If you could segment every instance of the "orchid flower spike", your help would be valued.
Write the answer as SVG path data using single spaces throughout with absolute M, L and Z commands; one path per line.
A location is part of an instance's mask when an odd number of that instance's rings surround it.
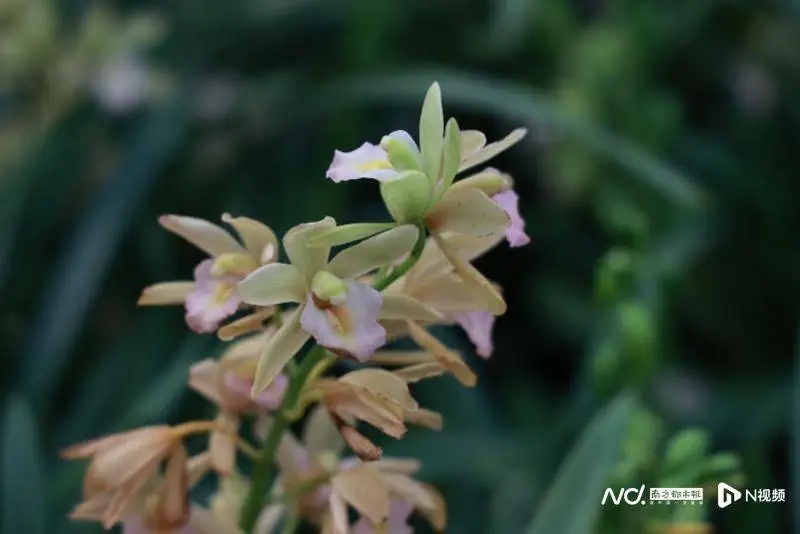
M 335 219 L 327 217 L 321 221 L 295 226 L 285 236 L 283 242 L 290 263 L 274 263 L 258 268 L 238 284 L 235 295 L 245 303 L 257 306 L 274 306 L 285 303 L 299 304 L 296 309 L 288 313 L 282 326 L 265 344 L 255 373 L 252 395 L 257 395 L 269 386 L 288 362 L 311 336 L 328 351 L 364 362 L 385 342 L 385 329 L 377 322 L 379 318 L 438 317 L 437 313 L 405 296 L 384 298 L 380 292 L 356 280 L 360 276 L 395 262 L 409 253 L 418 238 L 418 229 L 410 225 L 400 226 L 365 240 L 341 252 L 329 261 L 330 246 L 308 247 L 309 239 L 336 227 Z

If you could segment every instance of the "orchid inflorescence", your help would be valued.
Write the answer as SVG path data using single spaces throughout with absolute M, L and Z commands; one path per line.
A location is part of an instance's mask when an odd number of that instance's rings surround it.
M 351 152 L 336 151 L 326 177 L 335 182 L 366 178 L 375 179 L 393 222 L 339 224 L 331 217 L 297 226 L 287 231 L 281 243 L 288 262 L 280 262 L 279 240 L 269 227 L 251 218 L 222 215 L 237 235 L 202 219 L 172 215 L 161 216 L 160 224 L 209 255 L 194 269 L 194 280 L 159 283 L 144 289 L 139 305 L 185 305 L 187 326 L 199 333 L 214 333 L 229 344 L 220 359 L 206 359 L 191 366 L 187 385 L 219 408 L 215 420 L 145 427 L 72 446 L 62 453 L 68 458 L 92 458 L 85 476 L 83 500 L 72 512 L 72 519 L 99 521 L 107 528 L 122 522 L 124 533 L 266 534 L 283 525 L 283 532 L 293 532 L 302 521 L 324 533 L 410 533 L 409 518 L 416 510 L 439 532 L 445 529 L 446 516 L 444 500 L 435 489 L 413 478 L 420 465 L 416 459 L 385 458 L 380 448 L 357 429 L 363 421 L 394 438 L 402 438 L 409 423 L 437 430 L 442 427 L 442 415 L 419 406 L 411 395 L 408 384 L 447 373 L 468 387 L 478 380 L 459 353 L 447 347 L 425 328 L 430 325 L 460 324 L 482 358 L 491 357 L 493 320 L 507 310 L 499 288 L 474 267 L 471 262 L 505 240 L 514 248 L 529 243 L 510 176 L 489 167 L 456 181 L 456 176 L 485 162 L 522 139 L 526 130 L 518 128 L 501 141 L 487 144 L 481 131 L 460 130 L 455 118 L 444 123 L 439 85 L 434 83 L 427 92 L 421 114 L 418 145 L 406 131 L 392 132 L 376 144 L 366 143 Z M 210 473 L 216 473 L 219 486 L 206 507 L 190 503 L 190 489 Z M 208 434 L 208 450 L 190 458 L 183 440 L 195 434 Z M 356 369 L 336 378 L 325 374 L 339 357 L 351 360 Z M 385 350 L 386 343 L 409 336 L 419 350 Z M 239 430 L 247 416 L 255 418 L 253 444 Z M 240 452 L 254 461 L 248 477 L 236 465 Z M 300 437 L 289 429 L 310 409 Z M 330 258 L 330 248 L 358 242 Z M 313 345 L 298 362 L 298 355 L 312 338 Z M 351 507 L 359 514 L 354 525 L 349 517 Z M 355 455 L 340 458 L 346 446 Z

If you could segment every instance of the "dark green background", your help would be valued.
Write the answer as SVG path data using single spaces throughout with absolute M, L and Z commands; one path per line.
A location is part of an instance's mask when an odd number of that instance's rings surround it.
M 211 408 L 184 388 L 188 365 L 220 348 L 212 337 L 189 334 L 179 309 L 136 309 L 140 288 L 158 281 L 188 277 L 201 255 L 157 226 L 158 214 L 177 213 L 216 219 L 225 211 L 261 219 L 281 233 L 292 225 L 330 215 L 342 223 L 387 220 L 374 181 L 334 185 L 323 177 L 334 149 L 349 150 L 396 128 L 414 131 L 424 91 L 434 79 L 441 83 L 446 114 L 497 139 L 521 124 L 532 131 L 525 141 L 492 163 L 514 175 L 533 244 L 521 250 L 502 247 L 477 263 L 482 272 L 503 286 L 510 309 L 495 328 L 496 353 L 488 363 L 475 359 L 460 331 L 442 331 L 442 339 L 465 350 L 481 377 L 477 389 L 465 390 L 447 376 L 415 389 L 424 404 L 447 415 L 443 434 L 417 430 L 387 451 L 420 456 L 427 465 L 422 475 L 444 489 L 451 509 L 450 533 L 601 533 L 591 524 L 545 528 L 532 524 L 557 468 L 591 417 L 616 392 L 629 386 L 661 423 L 663 439 L 648 431 L 636 444 L 652 438 L 656 464 L 667 437 L 690 426 L 706 429 L 711 451 L 735 451 L 748 487 L 787 488 L 789 504 L 742 504 L 711 515 L 723 534 L 789 533 L 797 469 L 792 434 L 798 426 L 795 364 L 800 276 L 800 99 L 800 4 L 791 0 L 753 1 L 737 0 L 485 0 L 344 1 L 340 0 L 116 1 L 120 15 L 152 7 L 166 22 L 165 38 L 144 56 L 169 77 L 169 88 L 145 107 L 125 116 L 108 114 L 82 91 L 0 168 L 0 377 L 4 407 L 3 522 L 4 533 L 85 532 L 61 517 L 79 498 L 81 468 L 56 459 L 58 448 L 99 434 L 151 423 L 209 416 Z M 0 85 L 0 121 L 33 120 L 36 103 L 47 89 L 41 73 Z M 553 518 L 593 517 L 601 496 L 580 473 L 547 502 Z M 221 119 L 200 119 L 193 104 L 207 81 L 221 76 L 234 81 L 234 104 Z M 69 0 L 53 7 L 64 42 L 75 36 L 89 1 Z M 608 513 L 602 533 L 641 533 L 638 519 L 619 528 Z M 624 481 L 654 483 L 642 469 Z M 609 430 L 600 442 L 625 437 Z M 0 31 L 15 21 L 0 16 Z

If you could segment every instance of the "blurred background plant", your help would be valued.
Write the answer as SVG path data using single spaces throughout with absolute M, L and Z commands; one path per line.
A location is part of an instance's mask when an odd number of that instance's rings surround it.
M 800 276 L 800 180 L 797 173 L 800 120 L 800 7 L 790 0 L 677 0 L 672 2 L 548 0 L 428 1 L 291 0 L 177 1 L 0 0 L 0 331 L 2 398 L 2 527 L 4 533 L 91 532 L 95 527 L 69 523 L 62 517 L 78 499 L 82 466 L 58 461 L 57 449 L 80 439 L 143 424 L 203 416 L 207 406 L 183 388 L 189 364 L 220 348 L 216 339 L 189 335 L 178 310 L 136 309 L 138 290 L 155 281 L 185 277 L 199 257 L 157 227 L 157 215 L 171 212 L 215 219 L 224 211 L 261 218 L 278 231 L 328 213 L 343 222 L 381 219 L 381 201 L 369 184 L 336 187 L 323 178 L 334 148 L 347 150 L 396 128 L 412 130 L 424 90 L 435 79 L 441 83 L 447 113 L 495 138 L 522 124 L 533 134 L 497 163 L 515 176 L 533 245 L 520 252 L 500 252 L 480 262 L 481 269 L 504 286 L 510 310 L 496 327 L 496 355 L 487 363 L 474 359 L 460 333 L 446 332 L 482 372 L 477 390 L 462 390 L 447 377 L 420 386 L 415 393 L 423 403 L 445 413 L 444 433 L 413 431 L 403 442 L 385 443 L 387 453 L 421 456 L 425 477 L 443 489 L 452 511 L 449 532 L 555 534 L 690 532 L 691 524 L 713 522 L 721 533 L 787 533 L 798 512 L 790 505 L 798 474 L 793 433 L 798 427 L 795 363 Z M 714 485 L 719 479 L 756 488 L 786 488 L 789 503 L 679 509 L 613 510 L 599 504 L 606 485 Z

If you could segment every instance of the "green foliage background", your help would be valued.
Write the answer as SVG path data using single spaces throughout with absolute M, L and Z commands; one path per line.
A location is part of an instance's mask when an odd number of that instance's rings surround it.
M 188 334 L 179 309 L 136 309 L 139 289 L 155 281 L 186 278 L 200 255 L 158 227 L 157 215 L 171 212 L 216 219 L 225 211 L 260 218 L 281 233 L 296 223 L 332 215 L 343 223 L 386 218 L 373 183 L 333 184 L 323 178 L 334 148 L 347 150 L 396 128 L 414 130 L 424 90 L 435 79 L 442 85 L 446 113 L 496 139 L 519 124 L 531 128 L 531 136 L 496 162 L 515 176 L 533 245 L 521 250 L 501 249 L 478 263 L 481 269 L 504 287 L 510 310 L 496 325 L 496 355 L 487 363 L 474 358 L 460 332 L 442 331 L 447 341 L 464 349 L 482 377 L 476 390 L 464 390 L 447 377 L 421 385 L 416 392 L 425 404 L 446 413 L 445 432 L 412 431 L 404 442 L 386 444 L 388 453 L 420 456 L 426 465 L 423 475 L 446 491 L 453 533 L 608 534 L 644 532 L 644 523 L 713 521 L 721 533 L 788 533 L 799 513 L 791 503 L 798 476 L 796 371 L 800 241 L 800 136 L 800 4 L 791 0 L 674 0 L 666 3 L 635 0 L 416 0 L 396 1 L 292 0 L 168 1 L 2 0 L 0 7 L 0 374 L 3 412 L 2 533 L 91 532 L 92 526 L 69 524 L 62 517 L 78 499 L 82 467 L 57 460 L 58 448 L 93 436 L 144 424 L 207 416 L 211 408 L 183 388 L 189 364 L 220 349 L 215 339 Z M 714 485 L 722 479 L 760 488 L 787 488 L 788 504 L 741 504 L 725 510 L 605 510 L 598 505 L 605 485 Z M 96 102 L 88 82 L 101 62 L 135 53 L 155 70 L 147 103 L 126 115 L 110 113 Z

